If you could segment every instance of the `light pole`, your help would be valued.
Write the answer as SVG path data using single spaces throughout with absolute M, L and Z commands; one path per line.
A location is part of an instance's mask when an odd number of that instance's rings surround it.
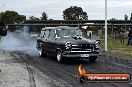
M 107 0 L 105 0 L 105 51 L 107 51 Z

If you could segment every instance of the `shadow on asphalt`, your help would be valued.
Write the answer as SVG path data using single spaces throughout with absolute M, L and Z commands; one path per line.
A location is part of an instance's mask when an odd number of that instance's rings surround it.
M 67 65 L 74 65 L 85 64 L 83 65 L 87 64 L 91 65 L 92 64 L 96 64 L 98 61 L 97 60 L 93 63 L 89 62 L 89 60 L 88 59 L 74 60 L 71 59 L 70 61 L 70 59 L 66 60 L 65 60 L 61 63 L 57 62 L 56 58 L 52 57 L 48 58 L 50 57 L 42 57 L 40 58 L 44 59 L 48 61 L 51 61 L 55 63 Z

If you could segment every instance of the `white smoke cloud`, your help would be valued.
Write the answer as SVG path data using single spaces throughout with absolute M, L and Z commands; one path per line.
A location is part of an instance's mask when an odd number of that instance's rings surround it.
M 7 36 L 1 38 L 0 43 L 0 50 L 13 51 L 22 51 L 26 53 L 32 54 L 37 53 L 36 45 L 36 40 L 31 37 L 28 31 L 28 27 L 23 27 L 22 30 L 21 28 L 19 32 L 14 31 L 16 32 L 12 32 L 8 31 Z M 35 51 L 36 51 L 36 52 L 32 52 Z

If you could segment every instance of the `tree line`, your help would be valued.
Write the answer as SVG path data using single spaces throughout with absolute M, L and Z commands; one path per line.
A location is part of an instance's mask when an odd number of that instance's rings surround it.
M 88 20 L 88 17 L 87 12 L 84 11 L 81 7 L 75 6 L 69 6 L 71 7 L 67 8 L 63 11 L 63 15 L 62 15 L 64 20 Z M 0 21 L 3 21 L 9 24 L 20 23 L 25 20 L 26 20 L 26 16 L 25 15 L 21 15 L 18 13 L 14 11 L 8 11 L 10 10 L 3 12 L 0 13 Z M 48 18 L 48 14 L 47 16 L 46 12 L 43 12 L 41 17 L 40 18 L 33 16 L 29 17 L 29 20 L 51 20 L 49 19 Z M 125 14 L 124 16 L 125 20 L 129 20 L 128 16 Z M 119 19 L 113 18 L 109 19 L 112 20 L 117 20 Z M 132 12 L 131 15 L 130 20 L 132 20 Z
M 68 8 L 63 11 L 63 15 L 62 15 L 65 21 L 66 20 L 88 20 L 88 16 L 86 12 L 82 10 L 84 9 L 80 8 L 82 7 L 72 6 Z M 26 20 L 26 16 L 25 15 L 21 15 L 17 12 L 13 11 L 8 11 L 10 10 L 3 12 L 0 13 L 0 21 L 3 21 L 9 24 L 21 23 L 22 21 Z M 40 18 L 33 16 L 29 17 L 29 20 L 51 20 L 49 19 L 48 18 L 48 14 L 47 16 L 46 12 L 43 12 L 41 17 Z
M 26 16 L 25 15 L 21 15 L 14 11 L 4 11 L 6 12 L 1 12 L 0 15 L 0 20 L 6 22 L 8 24 L 14 24 L 15 22 L 19 23 L 23 21 L 24 20 L 26 20 Z
M 64 9 L 64 10 L 62 14 L 64 20 L 88 20 L 88 17 L 87 12 L 84 11 L 81 7 L 75 6 L 71 6 L 68 8 Z M 26 16 L 24 15 L 22 15 L 14 11 L 8 11 L 10 10 L 3 12 L 0 13 L 0 21 L 4 21 L 5 23 L 10 24 L 21 23 L 26 20 Z M 48 19 L 48 16 L 46 12 L 42 12 L 41 17 L 37 17 L 33 16 L 29 17 L 29 20 L 35 21 L 36 20 L 50 20 L 52 19 Z M 42 26 L 30 26 L 30 31 L 40 32 L 39 31 L 41 30 Z M 125 13 L 124 17 L 124 21 L 125 20 L 132 20 L 132 12 L 131 15 L 130 19 L 128 17 Z M 86 31 L 87 30 L 91 29 L 94 30 L 95 30 L 95 28 L 87 27 Z M 117 20 L 119 19 L 113 18 L 109 19 L 112 20 Z M 11 28 L 14 29 L 14 28 L 15 27 Z
M 25 15 L 21 15 L 18 13 L 14 11 L 8 11 L 10 10 L 3 12 L 0 13 L 0 21 L 2 21 L 8 24 L 12 24 L 24 22 L 22 21 L 26 20 L 26 16 Z M 42 14 L 42 17 L 38 18 L 34 16 L 29 17 L 29 20 L 47 20 L 48 17 L 46 13 L 44 11 Z

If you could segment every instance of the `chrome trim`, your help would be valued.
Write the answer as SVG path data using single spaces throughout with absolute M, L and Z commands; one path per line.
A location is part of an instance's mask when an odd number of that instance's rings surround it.
M 95 52 L 99 52 L 101 50 L 95 50 Z
M 84 51 L 92 51 L 92 49 L 84 49 Z M 80 49 L 82 48 L 73 48 L 70 50 L 75 50 Z
M 71 48 L 74 49 L 81 49 L 79 48 Z
M 92 52 L 90 51 L 70 51 L 73 52 Z
M 79 45 L 71 45 L 74 46 L 81 46 Z
M 85 44 L 84 46 L 86 46 L 84 49 L 83 45 L 84 44 L 81 44 L 77 45 L 72 45 L 71 50 L 71 52 L 90 52 L 95 51 L 94 45 L 90 44 Z M 90 49 L 89 47 L 90 45 Z

